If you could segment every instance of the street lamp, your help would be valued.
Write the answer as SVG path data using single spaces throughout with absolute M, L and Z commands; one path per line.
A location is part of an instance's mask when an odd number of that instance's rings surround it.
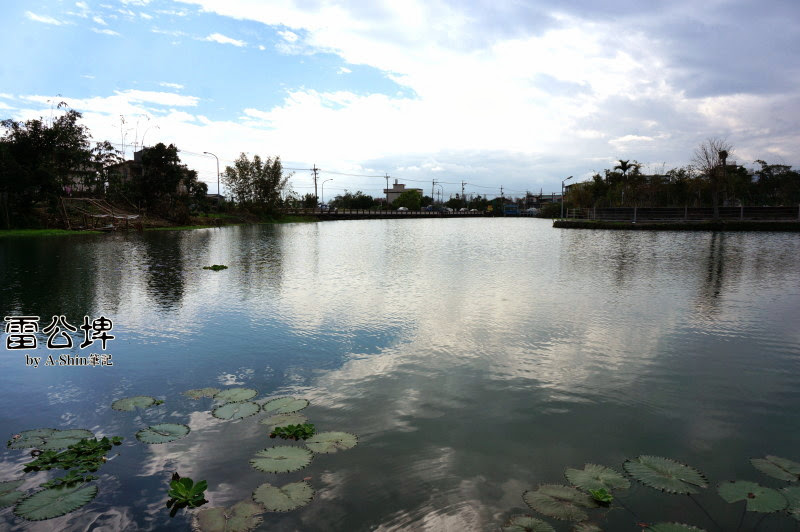
M 563 220 L 564 216 L 564 186 L 565 182 L 572 178 L 574 176 L 570 176 L 568 177 L 562 181 L 561 198 L 561 217 Z
M 325 182 L 333 180 L 333 178 L 330 178 L 323 181 L 322 180 L 321 189 L 321 203 L 324 204 L 324 186 Z
M 214 156 L 216 160 L 217 167 L 218 187 L 217 194 L 219 197 L 220 193 L 220 184 L 219 182 L 220 178 L 219 165 L 219 161 L 218 157 L 214 154 L 210 152 L 202 152 L 205 154 Z
M 145 145 L 144 141 L 146 133 L 148 132 L 150 128 L 155 127 L 156 129 L 160 129 L 161 128 L 157 125 L 155 124 L 151 126 L 148 126 L 143 134 L 141 147 L 142 151 L 145 147 Z

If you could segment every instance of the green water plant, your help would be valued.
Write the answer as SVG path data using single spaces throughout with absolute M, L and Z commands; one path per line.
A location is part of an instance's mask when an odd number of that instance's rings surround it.
M 136 438 L 143 443 L 152 444 L 161 444 L 170 442 L 184 437 L 191 431 L 187 425 L 181 424 L 163 423 L 151 426 L 141 430 L 136 433 Z
M 599 488 L 597 489 L 592 489 L 588 490 L 590 494 L 595 501 L 601 505 L 607 506 L 613 501 L 614 497 L 609 491 L 604 488 Z
M 565 476 L 570 483 L 579 488 L 587 491 L 592 490 L 605 489 L 609 490 L 618 489 L 627 489 L 630 485 L 630 481 L 621 474 L 611 468 L 604 466 L 595 464 L 587 463 L 582 470 L 570 468 L 565 470 Z
M 182 393 L 191 399 L 198 399 L 206 397 L 209 398 L 214 396 L 221 391 L 220 389 L 211 387 L 205 387 L 207 388 L 194 389 L 188 390 Z
M 576 521 L 586 520 L 588 516 L 584 509 L 595 508 L 599 506 L 598 502 L 591 496 L 573 487 L 561 485 L 546 484 L 540 486 L 536 491 L 526 491 L 523 495 L 523 500 L 534 510 L 545 515 L 561 520 Z
M 258 394 L 257 390 L 248 388 L 236 387 L 223 390 L 214 395 L 214 400 L 227 403 L 236 402 L 242 402 L 250 400 Z
M 631 477 L 648 486 L 662 491 L 677 494 L 688 494 L 697 493 L 697 487 L 705 489 L 708 485 L 705 476 L 700 472 L 692 467 L 668 458 L 646 455 L 642 455 L 632 459 L 626 460 L 622 466 Z
M 48 428 L 42 428 L 23 431 L 18 434 L 13 435 L 11 439 L 7 442 L 7 446 L 12 449 L 34 448 L 42 450 L 56 450 L 65 448 L 87 438 L 93 438 L 94 434 L 90 431 L 85 429 L 71 429 L 63 430 Z
M 760 459 L 751 459 L 751 464 L 760 471 L 767 475 L 777 479 L 792 482 L 800 481 L 800 464 L 789 459 L 768 455 L 764 458 Z
M 509 520 L 501 529 L 502 532 L 555 532 L 555 529 L 548 523 L 544 521 L 528 515 L 513 515 Z
M 212 415 L 218 419 L 229 420 L 239 419 L 253 415 L 257 413 L 261 410 L 261 406 L 253 402 L 234 402 L 230 403 L 227 403 L 213 410 Z
M 263 410 L 268 413 L 273 413 L 275 414 L 296 412 L 305 408 L 309 405 L 309 401 L 305 399 L 297 399 L 293 397 L 281 397 L 270 400 L 263 405 Z
M 61 486 L 38 491 L 29 496 L 22 499 L 15 505 L 14 514 L 27 520 L 36 521 L 54 518 L 74 511 L 90 502 L 97 494 L 98 490 L 97 486 L 82 483 L 69 486 Z
M 167 508 L 171 508 L 171 516 L 175 515 L 179 509 L 185 507 L 196 508 L 208 502 L 205 498 L 205 491 L 208 486 L 207 481 L 203 480 L 196 483 L 189 477 L 181 477 L 176 471 L 170 480 L 168 492 L 169 499 L 166 504 Z
M 122 411 L 134 411 L 138 408 L 142 409 L 162 404 L 165 401 L 149 396 L 134 396 L 120 399 L 113 402 L 111 406 L 113 410 Z
M 746 481 L 731 481 L 720 484 L 717 489 L 718 493 L 726 502 L 731 503 L 742 501 L 746 501 L 746 511 L 768 513 L 785 509 L 788 503 L 785 497 L 777 490 L 762 486 L 754 482 Z
M 252 496 L 254 501 L 261 504 L 266 510 L 276 512 L 286 512 L 306 505 L 313 499 L 314 491 L 313 487 L 306 481 L 299 481 L 278 487 L 267 483 L 260 485 L 254 492 Z
M 355 434 L 344 432 L 322 432 L 314 435 L 306 441 L 306 446 L 315 453 L 334 453 L 340 450 L 347 450 L 357 445 L 358 439 Z
M 302 424 L 282 426 L 275 427 L 270 434 L 270 438 L 279 437 L 285 439 L 292 439 L 296 441 L 301 439 L 306 440 L 315 434 L 315 428 L 313 424 L 307 423 Z
M 661 522 L 648 526 L 646 530 L 649 532 L 707 532 L 703 529 L 689 525 L 673 522 Z
M 277 446 L 259 451 L 258 450 L 255 457 L 249 461 L 253 467 L 263 472 L 272 473 L 278 473 L 294 471 L 301 469 L 308 465 L 311 461 L 313 456 L 312 452 L 301 447 L 285 446 Z
M 220 271 L 226 269 L 228 269 L 228 266 L 224 265 L 219 265 L 215 264 L 211 266 L 204 266 L 203 269 L 205 270 Z
M 24 481 L 23 479 L 18 479 L 16 480 L 0 482 L 0 509 L 13 505 L 15 503 L 24 496 L 24 493 L 16 490 Z
M 265 508 L 256 502 L 247 500 L 238 502 L 230 508 L 216 507 L 202 509 L 196 514 L 193 525 L 195 530 L 202 532 L 247 532 L 256 528 L 263 520 L 259 514 L 265 513 Z
M 273 415 L 267 418 L 262 419 L 259 423 L 270 426 L 273 429 L 279 426 L 283 426 L 303 424 L 307 422 L 308 418 L 304 415 L 296 412 L 291 412 L 293 413 L 277 414 Z
M 106 436 L 99 440 L 95 438 L 81 440 L 61 452 L 51 451 L 44 451 L 34 460 L 24 465 L 24 472 L 58 469 L 70 470 L 67 476 L 51 480 L 41 486 L 50 488 L 87 482 L 98 477 L 87 474 L 97 471 L 102 464 L 107 460 L 106 455 L 113 446 L 121 444 L 123 438 L 116 436 L 110 439 Z

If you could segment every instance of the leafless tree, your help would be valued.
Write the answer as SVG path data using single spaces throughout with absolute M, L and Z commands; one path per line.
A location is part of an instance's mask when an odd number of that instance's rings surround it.
M 709 183 L 711 191 L 715 219 L 719 217 L 719 195 L 720 191 L 724 186 L 726 178 L 726 166 L 727 158 L 733 153 L 733 147 L 727 140 L 716 138 L 708 138 L 695 149 L 691 163 Z

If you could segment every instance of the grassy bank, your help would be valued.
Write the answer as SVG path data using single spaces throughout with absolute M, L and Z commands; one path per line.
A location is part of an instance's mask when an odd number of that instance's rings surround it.
M 61 236 L 68 235 L 85 234 L 89 233 L 94 234 L 99 234 L 99 231 L 76 231 L 60 229 L 18 229 L 4 230 L 0 229 L 0 239 L 4 238 L 19 237 L 53 236 Z
M 622 222 L 595 220 L 554 220 L 553 227 L 564 228 L 589 229 L 634 230 L 698 231 L 787 231 L 800 232 L 800 221 L 707 221 L 685 222 Z

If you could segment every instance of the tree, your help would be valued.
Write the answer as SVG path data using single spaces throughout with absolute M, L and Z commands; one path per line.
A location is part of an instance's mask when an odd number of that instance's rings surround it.
M 393 205 L 395 207 L 405 207 L 413 211 L 420 210 L 422 197 L 420 192 L 418 190 L 410 189 L 401 193 L 399 197 L 394 200 Z
M 222 177 L 224 183 L 231 191 L 235 201 L 243 205 L 250 205 L 273 213 L 280 205 L 281 192 L 287 187 L 291 175 L 283 176 L 281 157 L 269 158 L 263 160 L 256 154 L 251 162 L 245 153 L 241 153 L 232 167 L 227 166 Z
M 619 170 L 623 173 L 623 177 L 625 177 L 628 170 L 632 168 L 635 164 L 633 165 L 629 164 L 629 160 L 618 160 L 619 164 L 614 167 L 614 170 Z
M 332 206 L 345 209 L 370 209 L 374 204 L 374 198 L 359 191 L 352 193 L 346 190 L 343 194 L 338 195 L 330 202 Z
M 5 132 L 0 140 L 0 194 L 3 200 L 7 225 L 10 211 L 14 211 L 18 215 L 27 215 L 37 201 L 48 199 L 54 204 L 57 197 L 65 193 L 65 188 L 81 182 L 83 174 L 92 172 L 91 155 L 89 148 L 90 135 L 86 127 L 78 123 L 82 114 L 70 109 L 50 122 L 42 118 L 20 122 L 8 119 L 0 123 Z M 58 105 L 59 110 L 67 106 L 63 102 Z
M 714 211 L 714 218 L 719 218 L 719 198 L 720 190 L 724 187 L 726 179 L 726 162 L 728 157 L 732 152 L 733 146 L 725 140 L 718 138 L 708 138 L 695 149 L 692 160 L 692 163 L 695 167 L 708 182 L 710 186 Z

